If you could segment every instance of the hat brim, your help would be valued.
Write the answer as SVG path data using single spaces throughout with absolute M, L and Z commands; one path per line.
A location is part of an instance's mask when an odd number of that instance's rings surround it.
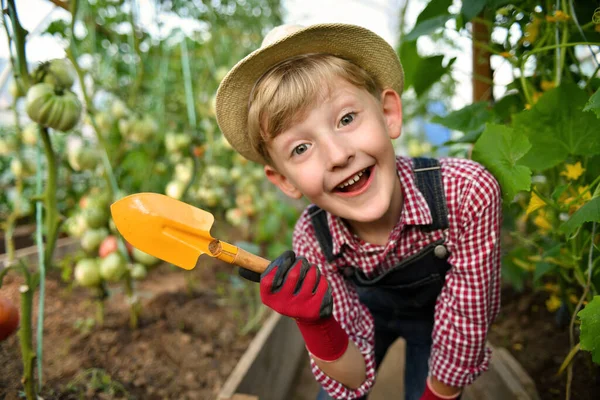
M 391 88 L 400 94 L 403 90 L 404 77 L 402 67 L 397 54 L 385 40 L 370 30 L 359 26 L 344 24 L 318 24 L 303 28 L 249 54 L 232 68 L 220 84 L 216 98 L 216 115 L 219 126 L 225 137 L 236 151 L 249 160 L 262 164 L 266 163 L 262 156 L 253 149 L 249 139 L 247 125 L 249 98 L 255 84 L 269 69 L 291 57 L 313 53 L 325 53 L 340 57 L 351 61 L 369 73 L 382 89 Z

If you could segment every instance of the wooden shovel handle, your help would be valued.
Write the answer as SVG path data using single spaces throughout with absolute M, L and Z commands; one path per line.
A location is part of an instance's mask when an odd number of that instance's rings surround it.
M 261 257 L 248 252 L 243 249 L 225 242 L 214 239 L 209 245 L 209 249 L 214 257 L 226 262 L 242 267 L 260 274 L 264 272 L 270 263 L 270 261 Z

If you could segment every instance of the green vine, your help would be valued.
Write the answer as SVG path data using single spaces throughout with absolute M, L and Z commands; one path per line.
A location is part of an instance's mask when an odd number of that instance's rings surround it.
M 115 199 L 115 195 L 119 194 L 119 187 L 108 154 L 108 144 L 97 123 L 95 117 L 93 104 L 85 86 L 84 73 L 78 64 L 77 59 L 77 50 L 74 41 L 71 41 L 69 47 L 66 51 L 67 57 L 74 66 L 85 102 L 88 115 L 97 140 L 100 145 L 100 150 L 104 171 L 104 177 L 107 183 L 107 188 L 111 201 Z M 134 289 L 134 280 L 128 272 L 125 276 L 125 289 L 130 305 L 130 326 L 137 329 L 139 317 L 141 310 L 140 304 Z M 126 248 L 124 240 L 121 235 L 118 235 L 119 252 L 124 256 L 127 261 L 131 261 L 130 257 Z M 77 14 L 76 2 L 74 1 L 71 9 L 72 15 L 72 20 L 71 29 L 73 29 Z

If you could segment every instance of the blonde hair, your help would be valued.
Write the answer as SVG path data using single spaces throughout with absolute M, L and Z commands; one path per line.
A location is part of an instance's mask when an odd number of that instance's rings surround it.
M 330 89 L 329 85 L 333 78 L 338 77 L 344 79 L 349 83 L 366 90 L 378 100 L 381 93 L 381 89 L 375 80 L 364 70 L 350 61 L 328 54 L 318 54 L 302 55 L 288 59 L 272 68 L 261 77 L 255 86 L 250 98 L 248 117 L 248 130 L 251 146 L 272 166 L 272 160 L 268 153 L 267 146 L 272 139 L 298 121 L 304 118 L 312 105 L 317 101 L 326 97 Z

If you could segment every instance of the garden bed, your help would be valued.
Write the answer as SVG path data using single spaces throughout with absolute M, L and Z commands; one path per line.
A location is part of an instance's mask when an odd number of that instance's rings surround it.
M 164 264 L 151 271 L 147 279 L 139 283 L 138 291 L 143 307 L 139 329 L 133 330 L 128 327 L 129 311 L 121 287 L 114 286 L 106 305 L 105 324 L 99 328 L 92 325 L 96 307 L 88 290 L 69 286 L 61 280 L 58 268 L 50 271 L 47 281 L 44 346 L 44 399 L 109 398 L 130 398 L 147 399 L 162 398 L 195 399 L 235 398 L 235 393 L 256 394 L 262 400 L 269 399 L 275 386 L 268 383 L 282 379 L 268 377 L 285 372 L 286 384 L 294 390 L 306 390 L 312 386 L 293 384 L 291 376 L 307 362 L 302 345 L 284 319 L 271 317 L 253 341 L 253 334 L 241 335 L 239 330 L 246 318 L 243 308 L 232 303 L 229 276 L 233 267 L 204 256 L 201 265 L 194 270 L 186 271 Z M 557 326 L 554 315 L 546 310 L 544 293 L 520 293 L 506 287 L 503 291 L 501 312 L 490 333 L 489 340 L 494 346 L 506 348 L 534 381 L 541 399 L 564 399 L 566 378 L 554 376 L 569 349 L 567 330 Z M 0 361 L 4 372 L 0 377 L 0 399 L 18 399 L 22 369 L 17 336 L 0 343 Z M 582 352 L 576 358 L 571 398 L 591 400 L 600 388 L 598 368 L 592 364 L 588 353 Z M 17 304 L 22 277 L 12 273 L 5 278 L 1 293 Z M 57 248 L 56 257 L 65 257 L 79 246 L 77 240 L 61 239 Z M 282 338 L 294 339 L 293 357 L 277 347 Z M 35 262 L 35 248 L 20 249 L 20 254 Z
M 529 292 L 519 293 L 507 287 L 502 291 L 502 305 L 500 313 L 491 330 L 489 340 L 496 345 L 507 348 L 523 367 L 535 382 L 540 398 L 544 400 L 560 400 L 565 399 L 566 373 L 556 376 L 560 366 L 570 349 L 569 342 L 568 327 L 562 327 L 557 324 L 555 314 L 551 313 L 546 309 L 545 302 L 548 296 L 544 292 L 533 293 Z M 574 360 L 574 368 L 571 392 L 571 398 L 581 400 L 596 400 L 600 391 L 600 370 L 597 365 L 592 363 L 590 353 L 581 350 Z M 577 344 L 579 336 L 577 332 L 575 336 Z
M 104 326 L 92 327 L 96 307 L 89 291 L 79 287 L 70 288 L 61 281 L 59 269 L 50 271 L 46 283 L 44 351 L 44 390 L 40 394 L 45 399 L 107 398 L 168 399 L 214 399 L 252 339 L 252 334 L 240 335 L 240 329 L 245 319 L 244 310 L 227 303 L 228 277 L 232 267 L 207 257 L 200 268 L 186 271 L 164 264 L 151 271 L 147 278 L 137 286 L 143 307 L 138 329 L 129 328 L 129 309 L 120 286 L 114 287 L 106 305 Z M 0 398 L 8 400 L 20 398 L 22 368 L 18 339 L 15 335 L 0 344 L 0 364 L 3 372 L 0 376 Z M 21 276 L 11 272 L 5 279 L 1 293 L 18 305 Z M 37 310 L 37 296 L 33 307 Z

